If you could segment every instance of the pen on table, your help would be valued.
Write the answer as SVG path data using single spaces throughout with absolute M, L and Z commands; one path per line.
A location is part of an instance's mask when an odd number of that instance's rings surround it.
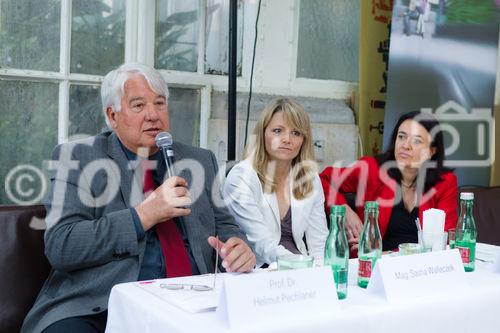
M 216 235 L 217 242 L 216 251 L 215 265 L 214 272 L 214 276 L 212 290 L 214 290 L 216 285 L 216 281 L 218 268 L 219 254 L 219 237 L 220 236 Z

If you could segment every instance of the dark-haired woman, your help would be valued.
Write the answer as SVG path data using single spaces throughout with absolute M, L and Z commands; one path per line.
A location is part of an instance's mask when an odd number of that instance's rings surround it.
M 443 166 L 444 158 L 444 150 L 443 135 L 437 120 L 429 114 L 415 111 L 402 115 L 396 125 L 391 137 L 390 145 L 386 152 L 376 157 L 363 157 L 351 166 L 345 168 L 327 167 L 320 175 L 325 196 L 325 205 L 328 211 L 333 204 L 346 204 L 345 193 L 356 193 L 356 213 L 347 204 L 346 227 L 348 239 L 352 250 L 357 249 L 357 243 L 361 232 L 364 215 L 364 202 L 374 200 L 379 202 L 379 225 L 383 240 L 383 251 L 397 249 L 399 243 L 418 242 L 417 226 L 415 222 L 418 216 L 421 224 L 423 211 L 433 208 L 444 210 L 446 214 L 445 230 L 455 227 L 457 219 L 457 180 L 452 170 Z

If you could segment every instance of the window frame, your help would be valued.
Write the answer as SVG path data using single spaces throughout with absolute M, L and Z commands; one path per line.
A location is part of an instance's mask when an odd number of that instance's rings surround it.
M 265 94 L 315 97 L 320 98 L 347 98 L 358 89 L 358 83 L 333 80 L 319 80 L 296 77 L 300 0 L 278 1 L 262 0 L 262 4 L 254 73 L 253 92 Z M 57 142 L 63 143 L 68 141 L 70 85 L 101 85 L 104 76 L 70 73 L 72 6 L 72 0 L 61 0 L 61 18 L 59 72 L 0 68 L 0 78 L 4 79 L 59 83 L 58 122 Z M 200 147 L 208 148 L 208 123 L 211 111 L 211 91 L 227 92 L 228 77 L 224 75 L 204 74 L 206 7 L 206 0 L 198 0 L 199 7 L 197 72 L 185 72 L 159 69 L 170 87 L 199 89 L 201 94 L 200 125 Z M 155 20 L 149 19 L 156 16 L 156 1 L 126 0 L 125 9 L 125 62 L 140 62 L 153 66 L 155 45 Z M 249 92 L 253 44 L 255 34 L 254 27 L 257 11 L 258 1 L 243 1 L 243 35 L 242 58 L 242 76 L 237 78 L 237 92 Z M 291 54 L 288 66 L 280 73 L 267 72 L 273 61 L 282 61 L 279 54 L 267 54 L 264 46 L 266 42 L 283 46 L 284 53 Z M 282 37 L 272 33 L 277 26 L 286 24 L 287 38 L 283 41 Z M 267 19 L 279 15 L 283 20 Z

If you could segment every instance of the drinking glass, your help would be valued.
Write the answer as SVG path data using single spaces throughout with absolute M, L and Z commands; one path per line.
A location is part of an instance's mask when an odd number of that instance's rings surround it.
M 447 232 L 440 232 L 434 233 L 422 231 L 418 231 L 418 240 L 423 249 L 423 252 L 440 251 L 445 250 L 447 242 L 448 234 Z
M 450 250 L 455 248 L 455 235 L 456 229 L 454 228 L 448 230 L 448 242 Z
M 314 258 L 311 256 L 302 255 L 294 254 L 289 254 L 287 255 L 278 256 L 277 261 L 278 270 L 285 270 L 294 269 L 309 268 L 313 266 L 313 262 Z
M 421 253 L 423 249 L 421 244 L 415 243 L 401 243 L 403 244 L 399 244 L 398 249 L 399 247 L 399 254 L 402 255 L 409 255 Z

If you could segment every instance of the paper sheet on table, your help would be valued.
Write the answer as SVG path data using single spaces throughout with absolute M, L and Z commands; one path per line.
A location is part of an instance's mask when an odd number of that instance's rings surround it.
M 198 284 L 212 286 L 213 284 L 214 275 L 212 274 L 186 277 L 155 280 L 154 281 L 138 282 L 134 285 L 154 295 L 171 304 L 191 313 L 210 311 L 214 311 L 218 305 L 220 293 L 222 289 L 223 274 L 218 274 L 215 289 L 208 291 L 198 291 L 186 289 L 172 290 L 160 287 L 161 284 L 171 283 Z
M 476 246 L 476 251 L 475 253 L 476 259 L 486 262 L 493 263 L 497 254 L 500 250 L 500 247 L 494 245 L 481 243 L 477 243 Z

